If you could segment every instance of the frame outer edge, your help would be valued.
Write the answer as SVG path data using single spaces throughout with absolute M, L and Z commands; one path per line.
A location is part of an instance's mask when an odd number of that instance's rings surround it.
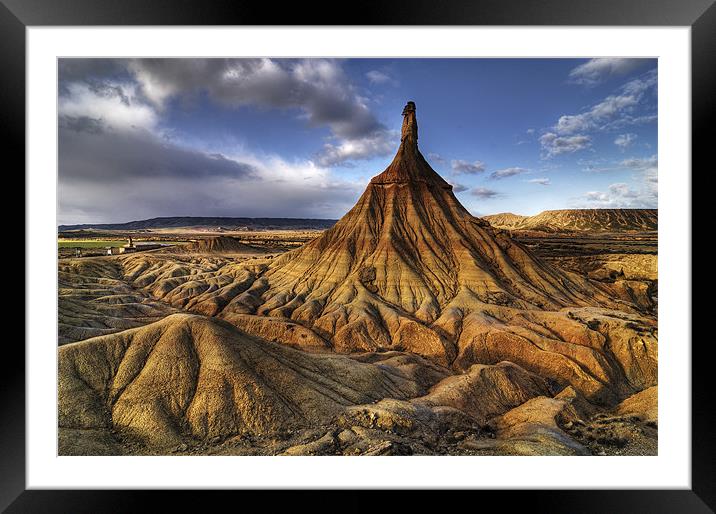
M 694 169 L 704 174 L 713 169 L 713 136 L 716 108 L 716 3 L 712 3 L 710 7 L 696 20 L 691 29 L 692 75 L 692 242 L 692 276 L 695 269 L 708 269 L 709 264 L 704 255 L 693 251 L 694 234 L 704 233 L 701 229 L 708 229 L 702 217 L 693 216 L 693 207 L 699 204 L 693 196 Z M 711 378 L 713 371 L 713 359 L 708 356 L 712 347 L 709 343 L 710 337 L 695 337 L 693 322 L 695 312 L 700 312 L 698 319 L 708 319 L 709 314 L 703 304 L 694 301 L 692 278 L 692 339 L 691 343 L 692 353 L 692 489 L 711 509 L 716 510 L 716 440 L 714 436 L 712 420 L 716 396 Z M 695 228 L 699 220 L 699 231 Z
M 6 151 L 4 155 L 10 162 L 3 160 L 3 167 L 9 177 L 15 177 L 14 189 L 4 189 L 17 201 L 21 195 L 17 192 L 18 171 L 22 169 L 22 200 L 25 196 L 25 56 L 26 45 L 24 24 L 4 4 L 0 3 L 0 61 L 1 65 L 0 80 L 0 138 Z M 13 343 L 3 346 L 7 353 L 3 360 L 7 365 L 3 366 L 0 411 L 0 511 L 18 496 L 25 488 L 25 348 L 16 338 L 7 337 Z M 25 237 L 21 256 L 26 278 L 25 247 L 27 236 L 24 217 L 23 226 Z M 23 307 L 26 313 L 25 278 L 17 291 L 23 291 Z M 19 281 L 19 276 L 13 279 Z
M 23 170 L 25 159 L 25 60 L 17 57 L 26 55 L 25 25 L 59 25 L 64 23 L 91 25 L 102 20 L 107 24 L 151 24 L 147 18 L 140 19 L 129 11 L 138 11 L 157 22 L 157 15 L 168 14 L 161 24 L 174 24 L 178 10 L 168 13 L 165 2 L 155 2 L 155 9 L 133 9 L 134 1 L 128 1 L 122 9 L 109 9 L 102 13 L 109 2 L 97 0 L 91 3 L 83 0 L 69 1 L 78 9 L 59 12 L 59 7 L 68 8 L 67 2 L 52 3 L 42 0 L 5 0 L 0 6 L 0 33 L 4 42 L 0 47 L 0 62 L 4 64 L 0 80 L 0 109 L 4 123 L 0 124 L 0 134 L 14 151 Z M 712 0 L 690 0 L 680 2 L 682 12 L 674 15 L 674 2 L 660 1 L 658 6 L 645 6 L 639 2 L 622 2 L 631 7 L 625 20 L 617 20 L 611 0 L 603 3 L 603 8 L 611 14 L 607 18 L 620 24 L 653 25 L 692 24 L 692 160 L 695 168 L 698 164 L 705 166 L 710 153 L 707 149 L 711 143 L 705 129 L 713 128 L 716 84 L 716 6 Z M 24 381 L 25 361 L 24 350 L 21 355 L 22 366 L 6 369 L 3 379 L 5 401 L 0 406 L 0 419 L 12 421 L 0 423 L 0 450 L 2 457 L 1 469 L 0 510 L 18 498 L 14 506 L 24 503 L 33 492 L 21 494 L 25 487 L 25 385 Z M 715 397 L 712 387 L 706 381 L 710 362 L 703 347 L 694 346 L 693 350 L 692 461 L 692 488 L 702 504 L 690 512 L 711 510 L 716 503 L 716 468 L 714 446 L 716 442 L 708 422 Z M 589 16 L 578 13 L 572 7 L 560 16 L 546 18 L 539 16 L 530 23 L 524 21 L 511 24 L 577 24 L 577 18 L 592 17 L 591 25 L 604 23 L 604 16 L 593 16 L 595 10 L 589 9 Z M 483 17 L 483 25 L 507 23 L 510 18 L 499 19 L 505 14 L 491 1 L 481 3 L 486 11 L 494 10 Z M 415 11 L 417 15 L 406 14 L 403 23 L 410 24 L 424 23 L 431 10 L 418 0 Z M 463 24 L 470 24 L 480 18 L 481 9 L 467 9 Z M 557 0 L 546 0 L 542 6 L 545 10 L 562 8 L 566 3 Z M 386 23 L 395 23 L 397 8 L 385 7 Z M 255 22 L 258 12 L 243 8 L 248 23 Z M 204 24 L 211 19 L 211 15 L 195 17 L 193 24 Z M 657 15 L 647 15 L 646 10 L 659 11 L 666 3 L 670 8 Z M 634 9 L 648 21 L 634 22 Z M 430 24 L 450 23 L 442 15 Z M 235 23 L 238 16 L 225 19 L 224 23 Z M 235 8 L 232 14 L 240 16 L 242 9 Z M 227 9 L 215 9 L 222 17 Z M 108 23 L 106 16 L 112 16 L 112 21 Z M 526 10 L 534 15 L 534 8 Z
M 335 1 L 284 3 L 279 9 L 271 2 L 212 0 L 77 0 L 2 0 L 25 25 L 145 25 L 381 25 L 568 25 L 614 25 L 691 26 L 714 0 L 447 0 L 439 2 L 431 0 L 364 2 L 359 9 L 352 9 L 349 16 L 339 16 Z

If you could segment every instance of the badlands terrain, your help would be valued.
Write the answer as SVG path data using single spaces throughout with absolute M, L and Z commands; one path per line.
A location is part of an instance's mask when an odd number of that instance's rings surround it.
M 506 213 L 484 216 L 494 227 L 514 230 L 530 230 L 548 232 L 585 232 L 589 233 L 616 232 L 632 233 L 637 232 L 656 232 L 658 225 L 658 211 L 654 209 L 574 209 L 570 210 L 558 210 L 544 211 L 534 216 L 523 216 L 510 213 Z
M 373 178 L 354 207 L 338 222 L 238 226 L 213 219 L 205 223 L 185 219 L 169 227 L 140 222 L 135 226 L 61 226 L 62 238 L 144 237 L 181 243 L 150 251 L 60 259 L 58 265 L 59 453 L 65 455 L 181 454 L 189 455 L 654 455 L 657 449 L 656 213 L 559 211 L 552 222 L 543 212 L 540 228 L 520 228 L 524 217 L 475 218 L 458 202 L 450 186 L 430 166 L 419 151 L 415 104 L 405 107 L 400 148 L 388 168 Z

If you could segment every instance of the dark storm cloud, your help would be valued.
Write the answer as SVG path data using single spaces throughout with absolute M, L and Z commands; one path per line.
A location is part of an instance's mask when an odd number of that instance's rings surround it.
M 113 85 L 109 83 L 101 82 L 97 83 L 91 83 L 88 88 L 88 89 L 99 97 L 110 98 L 117 98 L 123 105 L 127 106 L 131 105 L 130 99 L 121 86 Z
M 93 118 L 88 116 L 60 116 L 58 124 L 60 129 L 60 134 L 65 130 L 76 132 L 82 132 L 92 134 L 99 134 L 103 132 L 104 128 L 102 120 L 97 118 Z
M 138 59 L 130 62 L 128 66 L 142 86 L 145 95 L 156 104 L 160 106 L 168 97 L 206 92 L 213 100 L 232 106 L 250 105 L 286 109 L 292 108 L 301 109 L 309 122 L 314 125 L 328 125 L 337 137 L 352 139 L 370 136 L 386 129 L 358 97 L 338 63 L 330 60 L 214 59 Z
M 122 80 L 132 80 L 132 75 L 128 68 L 129 61 L 125 59 L 96 59 L 74 58 L 62 58 L 58 60 L 58 92 L 62 95 L 67 95 L 69 92 L 66 86 L 71 83 L 84 83 L 96 88 L 100 88 L 113 81 Z
M 148 60 L 104 59 L 62 60 L 59 65 L 59 223 L 118 221 L 166 215 L 269 216 L 337 218 L 353 205 L 363 186 L 337 179 L 324 166 L 341 165 L 392 151 L 396 135 L 380 123 L 356 92 L 338 62 L 329 60 L 211 59 L 152 59 Z M 187 144 L 180 133 L 171 140 L 172 127 L 165 124 L 175 108 L 201 95 L 224 107 L 248 106 L 290 110 L 310 124 L 328 127 L 333 135 L 321 145 L 313 160 L 289 162 L 276 155 L 253 155 L 249 149 L 236 148 L 239 156 L 213 153 Z
M 210 154 L 180 147 L 164 140 L 144 129 L 117 130 L 103 126 L 99 120 L 83 117 L 61 117 L 59 135 L 59 172 L 61 179 L 91 181 L 97 183 L 113 183 L 130 180 L 137 177 L 154 177 L 203 179 L 217 176 L 241 179 L 250 177 L 255 171 L 251 165 L 236 162 L 218 154 Z
M 163 177 L 137 177 L 132 180 L 113 183 L 61 179 L 59 183 L 59 213 L 58 220 L 59 224 L 90 222 L 119 222 L 163 216 L 224 216 L 338 218 L 352 206 L 360 193 L 359 189 L 349 184 L 318 184 L 311 182 L 304 184 L 295 181 L 234 179 L 229 177 L 211 176 L 202 180 L 186 177 L 168 179 Z
M 354 203 L 360 191 L 354 184 L 334 182 L 314 169 L 298 169 L 279 161 L 270 161 L 263 165 L 236 161 L 220 154 L 203 152 L 179 146 L 143 128 L 115 128 L 93 118 L 61 116 L 59 126 L 59 223 L 124 221 L 170 215 L 195 216 L 243 216 L 336 218 Z
M 334 140 L 325 143 L 315 157 L 321 166 L 341 165 L 350 160 L 365 159 L 389 154 L 396 142 L 398 136 L 378 120 L 362 98 L 355 90 L 338 61 L 325 59 L 296 59 L 286 60 L 264 59 L 105 59 L 61 59 L 60 64 L 60 93 L 67 94 L 67 84 L 73 81 L 87 83 L 100 94 L 122 94 L 122 89 L 112 85 L 112 79 L 129 78 L 139 84 L 139 94 L 161 111 L 170 98 L 188 99 L 203 93 L 217 103 L 232 107 L 249 105 L 267 108 L 298 110 L 310 126 L 329 126 Z
M 128 75 L 127 65 L 129 61 L 125 59 L 101 58 L 85 59 L 87 58 L 62 58 L 58 60 L 58 74 L 60 82 L 80 81 L 84 82 L 101 81 L 121 75 Z

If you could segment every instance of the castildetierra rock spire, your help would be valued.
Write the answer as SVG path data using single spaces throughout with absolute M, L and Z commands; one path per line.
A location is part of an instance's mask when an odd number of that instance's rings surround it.
M 413 145 L 417 147 L 418 135 L 418 127 L 416 115 L 416 107 L 414 102 L 409 101 L 404 108 L 402 114 L 404 118 L 401 131 L 401 143 L 405 145 Z
M 423 182 L 439 188 L 452 189 L 452 187 L 433 170 L 418 149 L 418 127 L 415 102 L 409 101 L 402 111 L 403 119 L 401 133 L 401 142 L 395 157 L 386 170 L 371 180 L 371 184 L 383 184 L 417 182 Z

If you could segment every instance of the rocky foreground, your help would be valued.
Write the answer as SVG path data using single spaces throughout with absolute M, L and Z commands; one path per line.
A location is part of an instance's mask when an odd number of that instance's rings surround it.
M 60 454 L 161 454 L 174 453 L 314 455 L 521 454 L 587 455 L 592 454 L 651 454 L 656 452 L 656 387 L 634 395 L 609 410 L 599 409 L 571 386 L 563 388 L 515 364 L 503 361 L 493 365 L 475 364 L 457 374 L 416 355 L 397 352 L 345 355 L 308 353 L 246 335 L 227 322 L 199 315 L 175 314 L 150 325 L 61 347 L 59 375 Z

